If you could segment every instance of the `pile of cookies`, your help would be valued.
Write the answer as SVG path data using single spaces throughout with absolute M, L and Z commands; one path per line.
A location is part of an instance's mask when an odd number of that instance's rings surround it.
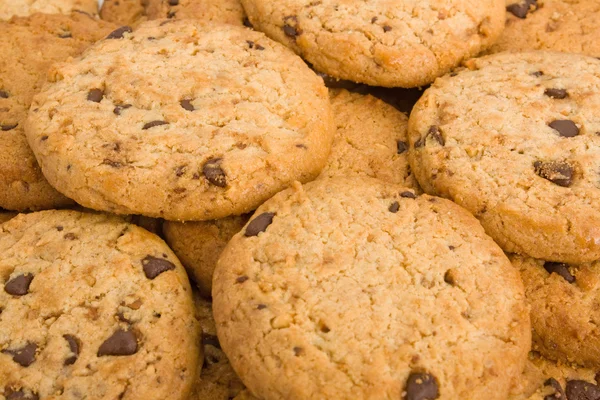
M 0 0 L 0 400 L 93 399 L 121 400 L 398 399 L 600 400 L 600 14 L 600 2 L 589 0 L 106 0 L 99 11 L 95 0 Z

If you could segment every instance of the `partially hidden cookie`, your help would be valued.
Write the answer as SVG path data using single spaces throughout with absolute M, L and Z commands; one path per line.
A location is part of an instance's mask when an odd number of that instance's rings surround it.
M 552 261 L 574 263 L 600 260 L 600 60 L 580 55 L 545 52 L 516 53 L 506 53 L 470 60 L 465 69 L 452 76 L 440 78 L 426 91 L 413 110 L 409 120 L 410 163 L 421 186 L 426 192 L 451 199 L 477 216 L 488 233 L 507 251 Z
M 36 13 L 53 14 L 70 14 L 73 12 L 78 12 L 90 15 L 96 15 L 98 12 L 98 0 L 7 0 L 0 2 L 0 20 L 7 20 L 14 16 L 18 16 L 22 17 L 32 15 Z
M 244 214 L 240 216 L 233 216 L 211 221 L 181 222 L 165 221 L 163 225 L 163 231 L 166 241 L 187 269 L 188 273 L 197 285 L 201 294 L 206 298 L 211 297 L 213 273 L 220 255 L 230 239 L 244 227 L 251 214 Z
M 108 21 L 125 25 L 135 25 L 146 20 L 150 20 L 167 18 L 172 19 L 193 19 L 237 25 L 244 25 L 245 16 L 240 0 L 105 0 L 100 12 L 102 18 Z
M 597 327 L 600 322 L 600 311 L 597 306 L 600 302 L 600 261 L 585 264 L 573 265 L 539 260 L 527 257 L 512 256 L 512 263 L 520 271 L 525 287 L 527 299 L 531 306 L 531 317 L 534 349 L 550 359 L 565 362 L 573 362 L 586 366 L 600 369 L 600 333 Z
M 125 27 L 118 29 L 73 62 L 56 64 L 50 74 L 49 82 L 35 98 L 26 127 L 29 142 L 49 182 L 60 191 L 86 207 L 122 214 L 137 214 L 172 220 L 209 220 L 248 212 L 295 180 L 308 181 L 314 179 L 325 165 L 334 132 L 331 108 L 323 81 L 311 71 L 301 59 L 284 47 L 261 34 L 243 27 L 190 20 L 147 21 L 132 33 Z
M 580 53 L 600 58 L 600 30 L 597 23 L 600 19 L 600 3 L 596 0 L 506 0 L 507 11 L 506 16 L 506 28 L 496 43 L 490 48 L 490 52 L 510 51 L 549 50 L 572 53 Z
M 297 184 L 273 197 L 259 208 L 244 229 L 232 239 L 219 259 L 213 281 L 213 310 L 220 343 L 235 370 L 253 394 L 262 399 L 358 398 L 457 399 L 506 399 L 512 382 L 522 372 L 530 346 L 530 323 L 521 280 L 504 254 L 469 213 L 447 200 L 426 195 L 418 196 L 409 189 L 370 178 L 333 178 L 314 181 L 303 186 Z
M 0 111 L 0 207 L 19 211 L 63 207 L 73 202 L 52 188 L 43 176 L 24 134 L 24 123 L 34 94 L 42 87 L 48 70 L 54 62 L 63 61 L 72 56 L 76 56 L 93 43 L 109 34 L 116 26 L 109 23 L 100 21 L 80 13 L 74 13 L 70 16 L 38 14 L 25 18 L 14 18 L 9 21 L 0 21 Z
M 191 289 L 183 267 L 165 243 L 154 235 L 119 218 L 100 214 L 88 214 L 71 211 L 45 211 L 18 216 L 0 226 L 0 304 L 2 308 L 0 324 L 0 393 L 7 399 L 76 399 L 84 397 L 98 399 L 188 399 L 198 369 L 200 331 L 198 321 L 192 318 L 194 307 Z
M 505 17 L 504 0 L 487 0 L 475 2 L 460 0 L 432 1 L 406 0 L 351 0 L 347 1 L 327 0 L 318 1 L 308 0 L 241 0 L 254 28 L 263 31 L 268 35 L 291 48 L 314 66 L 318 70 L 336 78 L 364 83 L 375 86 L 396 87 L 415 87 L 425 85 L 457 66 L 462 60 L 470 58 L 493 43 L 502 31 Z
M 350 92 L 344 89 L 331 89 L 330 94 L 336 128 L 331 153 L 320 177 L 347 176 L 366 176 L 380 179 L 386 182 L 397 184 L 413 188 L 418 188 L 418 184 L 411 171 L 408 161 L 408 145 L 407 132 L 408 118 L 392 106 L 370 95 L 365 95 Z

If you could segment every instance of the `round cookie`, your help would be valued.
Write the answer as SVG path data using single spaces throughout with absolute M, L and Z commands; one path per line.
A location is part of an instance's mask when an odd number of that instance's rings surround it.
M 600 322 L 600 311 L 597 306 L 600 302 L 600 261 L 585 264 L 571 265 L 553 262 L 547 262 L 527 257 L 512 256 L 512 263 L 520 271 L 525 287 L 527 299 L 531 306 L 531 317 L 534 349 L 550 359 L 566 362 L 575 362 L 581 365 L 600 369 L 600 333 L 596 327 Z
M 261 34 L 243 27 L 190 20 L 147 21 L 131 34 L 123 27 L 73 62 L 55 64 L 47 84 L 35 98 L 26 127 L 29 142 L 49 182 L 59 190 L 86 207 L 122 214 L 138 214 L 172 220 L 209 220 L 248 212 L 295 180 L 308 181 L 314 179 L 325 165 L 334 132 L 331 108 L 323 81 L 311 71 L 301 59 L 284 47 Z
M 477 216 L 486 230 L 506 251 L 559 262 L 589 262 L 600 258 L 600 61 L 590 57 L 547 52 L 532 52 L 518 54 L 506 53 L 470 60 L 466 69 L 453 76 L 441 77 L 426 91 L 411 113 L 409 124 L 410 162 L 419 183 L 426 192 L 451 199 Z
M 79 54 L 94 42 L 104 37 L 117 27 L 112 24 L 96 20 L 82 13 L 74 13 L 70 16 L 38 14 L 25 18 L 14 18 L 6 22 L 0 20 L 0 111 L 0 207 L 20 211 L 62 207 L 72 203 L 48 184 L 41 171 L 24 135 L 24 124 L 33 96 L 41 87 L 51 64 Z M 12 2 L 1 2 L 6 5 Z
M 491 45 L 499 36 L 503 28 L 505 15 L 504 0 L 486 0 L 482 1 L 466 0 L 423 1 L 417 0 L 351 0 L 340 2 L 336 0 L 280 0 L 241 0 L 251 23 L 257 29 L 291 48 L 313 65 L 316 69 L 333 77 L 364 83 L 375 86 L 396 87 L 415 87 L 425 85 L 457 66 L 462 60 L 470 58 Z
M 302 186 L 297 184 L 273 197 L 259 208 L 244 229 L 231 240 L 219 260 L 213 281 L 213 310 L 220 342 L 232 365 L 252 393 L 263 399 L 356 398 L 436 398 L 449 399 L 467 398 L 506 399 L 512 382 L 522 372 L 530 346 L 530 323 L 520 278 L 498 246 L 486 235 L 477 220 L 458 206 L 446 200 L 425 195 L 418 196 L 406 188 L 370 178 L 335 178 L 317 180 Z
M 217 220 L 190 222 L 183 222 L 165 221 L 163 225 L 163 231 L 165 239 L 186 268 L 190 276 L 196 283 L 202 295 L 207 298 L 211 296 L 213 275 L 219 256 L 231 238 L 243 228 L 249 219 L 250 213 L 239 216 L 232 216 Z
M 489 52 L 512 51 L 519 52 L 531 50 L 551 50 L 572 53 L 580 53 L 600 58 L 600 30 L 597 23 L 600 19 L 600 3 L 596 0 L 506 0 L 507 11 L 506 28 L 496 43 L 490 48 Z
M 105 0 L 100 12 L 102 18 L 108 21 L 125 25 L 135 25 L 145 20 L 150 20 L 166 18 L 181 19 L 191 18 L 200 20 L 238 25 L 244 24 L 245 14 L 240 0 Z
M 336 127 L 331 153 L 327 163 L 320 176 L 324 178 L 336 176 L 366 176 L 420 190 L 408 163 L 408 145 L 407 132 L 408 118 L 392 106 L 370 95 L 363 95 L 342 89 L 331 89 L 330 96 Z
M 119 218 L 100 214 L 89 214 L 72 211 L 45 211 L 16 217 L 0 226 L 0 302 L 2 309 L 0 325 L 0 392 L 8 399 L 75 399 L 84 396 L 97 399 L 187 399 L 197 373 L 200 333 L 198 321 L 193 318 L 194 308 L 191 289 L 184 269 L 165 243 L 154 235 Z
M 98 13 L 98 0 L 10 0 L 10 1 L 0 1 L 0 20 L 7 20 L 14 16 L 19 16 L 23 17 L 32 15 L 36 13 L 53 14 L 70 14 L 73 12 L 78 12 L 90 15 L 94 15 Z

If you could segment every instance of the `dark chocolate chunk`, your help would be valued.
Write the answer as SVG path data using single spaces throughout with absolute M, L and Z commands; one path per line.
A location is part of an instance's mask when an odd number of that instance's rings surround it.
M 571 380 L 567 381 L 566 388 L 566 398 L 569 400 L 600 400 L 600 387 L 591 383 L 581 380 Z
M 204 346 L 209 345 L 221 350 L 221 346 L 218 337 L 214 335 L 203 333 L 202 336 L 202 345 Z
M 181 107 L 188 111 L 194 111 L 195 109 L 190 99 L 181 99 L 180 102 Z
M 557 99 L 564 99 L 569 96 L 568 95 L 567 91 L 564 89 L 549 88 L 545 90 L 544 94 L 549 97 L 551 97 Z
M 295 38 L 300 35 L 302 34 L 302 30 L 298 27 L 298 21 L 296 16 L 285 16 L 284 19 L 283 32 L 289 37 Z
M 299 347 L 297 346 L 293 348 L 293 349 L 295 356 L 300 356 L 303 352 L 304 351 L 302 347 Z
M 268 307 L 264 304 L 259 304 L 257 307 L 258 310 L 262 310 Z
M 408 378 L 405 390 L 406 392 L 406 400 L 433 400 L 439 398 L 439 390 L 437 380 L 434 376 L 428 373 L 412 372 Z
M 6 387 L 4 393 L 6 400 L 39 400 L 38 394 L 34 392 L 27 393 L 25 389 L 21 388 L 22 389 L 15 390 L 9 387 Z
M 544 265 L 545 270 L 550 274 L 555 273 L 559 275 L 564 278 L 567 282 L 571 283 L 575 282 L 576 279 L 570 272 L 567 264 L 554 262 L 545 262 Z
M 9 97 L 9 93 L 8 92 L 4 90 L 0 90 L 0 98 L 7 98 Z
M 387 33 L 388 32 L 392 30 L 392 27 L 388 25 L 384 25 L 383 27 L 383 31 Z
M 204 163 L 202 170 L 203 174 L 208 181 L 212 184 L 219 187 L 227 187 L 227 182 L 226 175 L 221 166 L 222 158 L 211 158 Z
M 454 286 L 456 284 L 455 275 L 455 271 L 451 269 L 449 270 L 447 270 L 444 275 L 444 282 Z
M 5 284 L 4 288 L 5 292 L 14 296 L 22 296 L 27 294 L 31 283 L 34 277 L 34 275 L 30 273 L 24 273 L 26 274 L 21 274 L 11 279 Z
M 565 393 L 562 387 L 559 382 L 555 379 L 553 378 L 548 378 L 544 383 L 545 386 L 550 386 L 554 389 L 555 393 L 544 397 L 544 400 L 567 400 Z
M 574 122 L 570 120 L 554 120 L 549 125 L 550 127 L 558 132 L 560 136 L 565 137 L 574 137 L 578 135 L 580 130 Z
M 18 123 L 14 123 L 10 124 L 0 125 L 0 130 L 4 131 L 8 131 L 13 129 L 17 127 L 18 125 Z
M 169 124 L 168 123 L 168 122 L 160 120 L 154 120 L 156 121 L 152 121 L 145 124 L 142 129 L 145 130 L 158 126 L 165 125 Z
M 121 112 L 126 109 L 130 108 L 133 105 L 129 104 L 124 104 L 122 105 L 118 105 L 114 107 L 113 113 L 117 115 L 121 115 Z
M 523 0 L 525 1 L 518 2 L 510 5 L 506 7 L 507 11 L 511 13 L 515 16 L 522 19 L 526 18 L 527 14 L 531 11 L 535 11 L 537 8 L 537 0 Z
M 76 362 L 80 352 L 80 342 L 78 338 L 73 335 L 66 334 L 62 337 L 67 341 L 70 350 L 73 355 L 69 357 L 64 361 L 64 365 L 71 365 L 75 363 Z
M 570 163 L 554 161 L 548 162 L 536 161 L 534 164 L 535 173 L 539 176 L 552 182 L 553 183 L 562 187 L 567 187 L 571 186 L 573 180 L 574 170 Z
M 118 39 L 123 38 L 125 33 L 129 33 L 133 31 L 132 30 L 131 27 L 127 26 L 123 26 L 119 28 L 118 28 L 109 34 L 106 38 L 107 39 Z
M 434 125 L 429 128 L 427 133 L 414 144 L 414 148 L 419 148 L 425 146 L 427 143 L 427 138 L 431 138 L 443 147 L 445 145 L 445 141 L 438 126 Z
M 246 275 L 242 276 L 241 276 L 236 279 L 236 282 L 239 283 L 243 283 L 247 281 L 249 279 L 248 276 L 244 276 Z
M 168 0 L 169 5 L 171 6 L 175 6 L 179 5 L 179 0 Z
M 536 71 L 529 74 L 536 77 L 540 77 L 544 75 L 545 74 L 541 71 Z
M 119 329 L 110 337 L 103 342 L 99 348 L 97 355 L 98 357 L 105 356 L 125 356 L 135 354 L 138 349 L 137 339 L 135 335 L 132 331 L 126 331 Z
M 403 198 L 405 198 L 416 199 L 417 197 L 413 192 L 407 191 L 405 191 L 399 194 Z
M 154 257 L 148 254 L 142 261 L 143 269 L 145 274 L 148 279 L 155 279 L 157 276 L 166 271 L 175 269 L 175 265 L 171 262 L 165 259 Z
M 408 144 L 404 141 L 397 140 L 397 154 L 402 154 L 408 150 Z
M 397 213 L 399 210 L 399 204 L 398 202 L 394 202 L 389 206 L 388 210 L 393 213 Z
M 28 342 L 24 347 L 14 350 L 2 350 L 2 353 L 9 354 L 13 356 L 13 361 L 22 366 L 23 367 L 27 367 L 31 365 L 35 361 L 37 346 L 35 343 Z
M 245 236 L 248 237 L 256 236 L 260 233 L 265 231 L 270 224 L 272 223 L 273 219 L 276 214 L 272 212 L 265 212 L 253 219 L 248 225 L 245 231 Z
M 100 89 L 96 88 L 89 90 L 87 97 L 87 100 L 90 101 L 98 103 L 103 99 L 104 95 L 104 91 Z

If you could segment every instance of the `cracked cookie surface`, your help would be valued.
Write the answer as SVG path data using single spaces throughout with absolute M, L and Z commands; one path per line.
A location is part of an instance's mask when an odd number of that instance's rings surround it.
M 73 62 L 56 64 L 50 74 L 49 82 L 35 98 L 26 127 L 29 142 L 49 182 L 59 190 L 86 207 L 122 214 L 137 214 L 174 220 L 209 220 L 248 212 L 295 180 L 307 181 L 315 178 L 323 168 L 330 150 L 334 127 L 327 91 L 322 80 L 298 57 L 281 45 L 247 28 L 188 20 L 147 21 L 132 33 L 125 27 L 118 29 Z
M 488 233 L 507 251 L 552 261 L 577 263 L 600 260 L 600 61 L 591 57 L 539 51 L 519 54 L 503 53 L 469 61 L 466 68 L 454 76 L 441 77 L 426 91 L 413 110 L 409 121 L 410 163 L 421 186 L 426 192 L 451 199 L 477 216 Z
M 218 262 L 213 282 L 213 309 L 220 343 L 237 373 L 252 392 L 262 399 L 305 399 L 309 398 L 364 399 L 401 398 L 402 394 L 423 389 L 441 399 L 474 398 L 506 399 L 512 380 L 522 372 L 530 346 L 529 316 L 519 275 L 499 248 L 470 214 L 449 201 L 425 195 L 417 196 L 409 189 L 370 178 L 333 178 L 314 181 L 303 186 L 297 183 L 269 200 L 259 208 L 244 229 L 231 240 Z
M 364 1 L 352 0 L 283 0 L 279 1 L 263 0 L 241 0 L 249 19 L 254 27 L 291 48 L 313 65 L 316 69 L 333 77 L 379 86 L 396 87 L 414 87 L 428 84 L 457 65 L 464 59 L 468 59 L 491 45 L 502 31 L 505 17 L 504 0 L 368 0 Z
M 0 2 L 0 20 L 7 20 L 14 16 L 18 16 L 22 17 L 32 15 L 36 13 L 53 14 L 69 14 L 73 12 L 80 12 L 95 16 L 98 12 L 98 0 L 8 0 Z
M 99 21 L 81 13 L 74 13 L 70 16 L 38 14 L 23 18 L 14 18 L 9 21 L 0 21 L 0 111 L 0 199 L 0 207 L 19 211 L 61 207 L 72 203 L 48 184 L 42 173 L 25 137 L 24 125 L 33 96 L 39 91 L 46 78 L 47 71 L 54 62 L 62 61 L 79 54 L 93 43 L 103 38 L 117 27 L 107 22 Z
M 136 400 L 165 399 L 187 399 L 198 369 L 200 331 L 197 320 L 189 317 L 194 313 L 192 294 L 184 269 L 169 248 L 158 237 L 117 217 L 68 211 L 44 211 L 16 217 L 0 226 L 0 383 L 0 392 L 6 399 L 80 399 L 84 398 Z
M 489 52 L 540 50 L 550 50 L 571 53 L 580 53 L 600 58 L 600 30 L 597 23 L 600 19 L 600 3 L 596 0 L 536 0 L 506 0 L 507 9 L 505 30 L 496 43 L 490 48 Z

